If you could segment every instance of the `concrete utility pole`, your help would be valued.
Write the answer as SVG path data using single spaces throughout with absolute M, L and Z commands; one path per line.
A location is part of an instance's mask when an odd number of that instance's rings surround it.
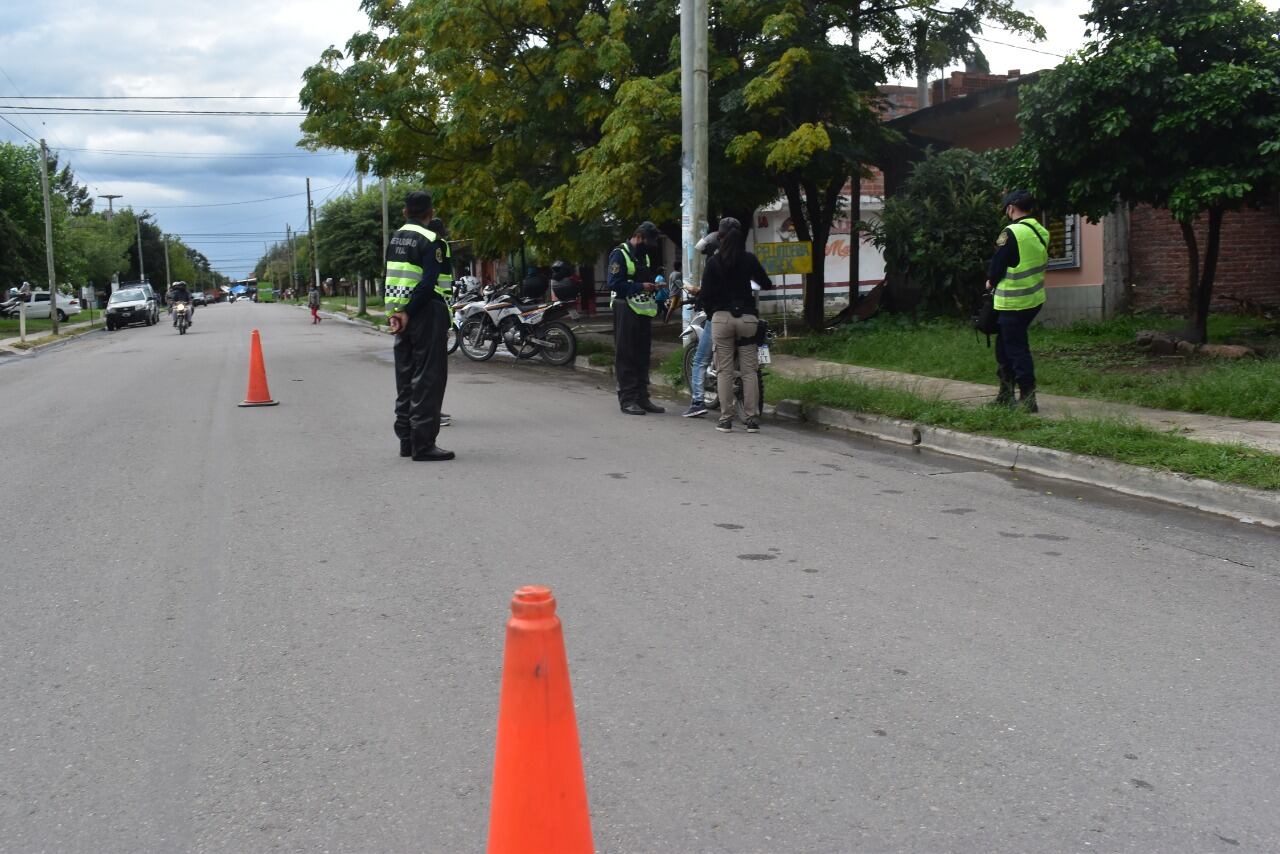
M 357 313 L 361 315 L 365 314 L 367 310 L 367 306 L 366 291 L 362 271 L 357 271 L 357 279 L 356 283 L 357 295 Z M 363 185 L 364 171 L 357 171 L 357 198 L 363 195 Z
M 389 244 L 390 235 L 389 230 L 389 207 L 388 198 L 389 190 L 387 178 L 384 175 L 381 179 L 382 208 L 383 252 L 383 257 L 385 257 L 386 250 Z M 385 278 L 380 290 L 385 299 Z
M 291 275 L 290 284 L 291 290 L 295 291 L 295 298 L 298 281 L 297 280 L 296 248 L 290 226 L 286 224 L 286 236 L 290 258 Z
M 97 197 L 107 199 L 108 203 L 108 220 L 113 219 L 113 200 L 123 196 L 120 194 L 101 194 Z
M 165 264 L 166 284 L 166 292 L 172 288 L 172 280 L 170 268 L 169 245 L 169 235 L 164 235 Z
M 708 103 L 708 0 L 680 0 L 681 54 L 682 145 L 681 170 L 683 275 L 686 282 L 696 287 L 701 282 L 702 259 L 695 247 L 707 223 Z
M 135 221 L 137 237 L 137 243 L 139 259 L 140 282 L 146 281 L 143 257 L 143 248 L 141 230 L 141 219 L 135 213 Z
M 320 273 L 318 263 L 318 257 L 316 253 L 315 230 L 315 221 L 314 208 L 312 204 L 310 177 L 307 177 L 307 188 L 308 220 L 309 243 L 314 274 L 314 281 L 315 287 L 320 288 Z
M 48 159 L 48 150 L 43 137 L 40 141 L 41 155 L 41 181 L 45 222 L 46 252 L 50 301 L 50 316 L 52 333 L 56 336 L 59 331 L 57 313 L 57 293 L 53 245 L 52 240 L 52 224 L 50 195 L 47 163 Z

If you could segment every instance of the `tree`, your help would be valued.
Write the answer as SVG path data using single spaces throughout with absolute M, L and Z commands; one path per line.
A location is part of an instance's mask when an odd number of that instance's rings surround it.
M 410 0 L 404 3 L 366 2 L 372 28 L 349 39 L 345 52 L 330 48 L 304 76 L 304 145 L 352 149 L 383 174 L 421 170 L 457 232 L 473 238 L 476 252 L 498 255 L 525 240 L 538 248 L 595 253 L 644 217 L 674 228 L 679 205 L 679 57 L 677 3 L 639 0 Z M 821 326 L 825 241 L 839 210 L 839 191 L 888 138 L 880 120 L 876 87 L 890 71 L 914 63 L 911 23 L 922 16 L 939 19 L 929 30 L 930 56 L 972 54 L 972 35 L 989 19 L 1013 31 L 1043 34 L 1032 19 L 1012 9 L 1012 0 L 967 0 L 954 10 L 937 11 L 925 0 L 717 0 L 711 4 L 710 209 L 747 220 L 757 206 L 786 193 L 799 236 L 814 241 L 815 271 L 806 292 L 806 316 L 812 326 Z M 873 36 L 880 45 L 870 53 L 860 45 Z
M 955 148 L 938 154 L 930 153 L 916 165 L 898 193 L 886 199 L 883 212 L 876 222 L 862 224 L 873 242 L 883 252 L 888 275 L 907 277 L 920 292 L 919 306 L 932 313 L 964 313 L 983 286 L 987 262 L 994 250 L 994 239 L 1005 222 L 999 205 L 1003 191 L 995 173 L 993 156 Z
M 323 206 L 316 221 L 317 250 L 323 268 L 345 276 L 354 277 L 358 272 L 368 276 L 381 275 L 383 263 L 381 200 L 381 190 L 375 187 L 359 195 L 346 195 L 332 199 Z
M 1096 0 L 1086 19 L 1093 38 L 1082 50 L 1023 90 L 1019 119 L 1024 133 L 1016 152 L 1015 175 L 1057 213 L 1080 213 L 1095 221 L 1113 210 L 1117 202 L 1167 208 L 1181 227 L 1188 259 L 1187 298 L 1188 338 L 1205 342 L 1224 214 L 1274 197 L 1280 190 L 1280 17 L 1252 0 Z M 1207 236 L 1202 258 L 1194 226 L 1201 217 L 1207 217 Z
M 35 277 L 36 273 L 43 265 L 43 215 L 39 179 L 39 152 L 31 146 L 20 146 L 0 141 L 0 283 L 6 285 Z

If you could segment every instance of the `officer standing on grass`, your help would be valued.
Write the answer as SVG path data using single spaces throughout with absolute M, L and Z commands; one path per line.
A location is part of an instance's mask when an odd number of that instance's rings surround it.
M 611 293 L 610 306 L 613 313 L 615 348 L 615 370 L 620 408 L 624 414 L 635 415 L 665 412 L 664 408 L 653 403 L 649 392 L 652 322 L 657 313 L 657 305 L 652 295 L 658 288 L 652 281 L 653 260 L 659 249 L 660 232 L 652 222 L 645 221 L 638 226 L 632 236 L 610 253 L 608 264 L 608 283 Z
M 1014 190 L 1003 199 L 1005 213 L 1012 223 L 1002 230 L 996 242 L 997 249 L 990 262 L 986 289 L 994 291 L 994 305 L 998 326 L 995 349 L 1000 387 L 996 402 L 1003 405 L 1017 406 L 1029 412 L 1037 412 L 1034 366 L 1028 338 L 1029 327 L 1045 302 L 1045 275 L 1047 267 L 1049 235 L 1046 229 L 1030 215 L 1036 202 L 1027 190 Z M 1020 395 L 1014 400 L 1015 384 Z
M 418 461 L 442 461 L 454 459 L 455 453 L 439 448 L 436 441 L 441 425 L 441 409 L 447 378 L 447 337 L 449 310 L 444 300 L 435 289 L 446 251 L 444 241 L 425 225 L 433 216 L 433 199 L 427 192 L 413 191 L 406 196 L 404 210 L 406 222 L 392 237 L 386 251 L 385 302 L 390 330 L 396 337 L 394 348 L 396 391 L 394 430 L 400 441 L 400 455 Z

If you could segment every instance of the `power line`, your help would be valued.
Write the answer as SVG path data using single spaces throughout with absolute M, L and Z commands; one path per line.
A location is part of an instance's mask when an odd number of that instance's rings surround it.
M 139 206 L 145 210 L 181 209 L 220 207 L 240 205 L 273 201 L 282 199 L 293 198 L 306 195 L 306 192 L 297 193 L 265 198 L 219 203 L 189 205 Z M 319 189 L 327 189 L 326 186 Z M 336 185 L 328 186 L 335 187 Z
M 38 140 L 20 127 L 2 115 L 0 115 L 0 120 L 2 120 L 7 124 L 8 124 L 28 139 L 34 142 L 38 143 Z
M 1066 59 L 1065 55 L 1026 46 L 989 39 L 978 36 L 972 36 L 977 41 L 1037 53 L 1061 59 Z
M 118 108 L 78 107 L 56 107 L 41 105 L 30 105 L 0 104 L 0 110 L 14 110 L 7 115 L 55 115 L 82 116 L 103 114 L 112 115 L 183 116 L 189 115 L 275 117 L 305 117 L 307 113 L 300 111 L 199 110 Z
M 121 96 L 95 95 L 84 96 L 72 95 L 43 95 L 41 96 L 23 96 L 27 100 L 288 100 L 296 98 L 296 95 L 282 96 L 226 95 L 194 95 L 150 96 L 131 95 Z
M 193 152 L 171 152 L 82 148 L 64 148 L 60 150 L 67 151 L 132 156 L 183 159 L 243 159 L 298 158 L 344 156 L 347 152 L 239 152 L 217 153 Z

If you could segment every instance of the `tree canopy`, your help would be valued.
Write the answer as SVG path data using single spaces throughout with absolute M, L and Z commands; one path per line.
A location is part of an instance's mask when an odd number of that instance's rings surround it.
M 1086 18 L 1093 39 L 1079 52 L 1023 90 L 1020 117 L 1023 133 L 1014 164 L 1017 176 L 1056 212 L 1077 212 L 1096 220 L 1112 211 L 1118 201 L 1130 205 L 1145 204 L 1168 209 L 1181 227 L 1188 254 L 1187 308 L 1193 340 L 1205 341 L 1224 213 L 1274 197 L 1280 189 L 1280 17 L 1252 0 L 1096 0 Z M 1194 224 L 1207 214 L 1207 238 L 1202 261 Z
M 349 39 L 343 51 L 330 47 L 304 75 L 304 145 L 352 150 L 378 174 L 422 174 L 455 233 L 469 237 L 479 254 L 501 255 L 523 241 L 554 252 L 597 253 L 641 219 L 652 219 L 673 233 L 679 212 L 680 111 L 678 5 L 674 0 L 365 0 L 371 27 Z M 1014 31 L 1043 36 L 1043 31 L 1010 0 L 971 0 L 941 11 L 925 0 L 713 0 L 710 4 L 710 218 L 732 213 L 745 220 L 755 208 L 786 194 L 800 239 L 812 239 L 819 272 L 842 188 L 889 138 L 880 120 L 878 84 L 927 55 L 930 62 L 974 54 L 972 37 L 988 20 Z M 821 323 L 823 280 L 817 272 L 806 296 L 806 315 L 812 324 Z M 916 38 L 928 38 L 928 50 L 917 50 Z

